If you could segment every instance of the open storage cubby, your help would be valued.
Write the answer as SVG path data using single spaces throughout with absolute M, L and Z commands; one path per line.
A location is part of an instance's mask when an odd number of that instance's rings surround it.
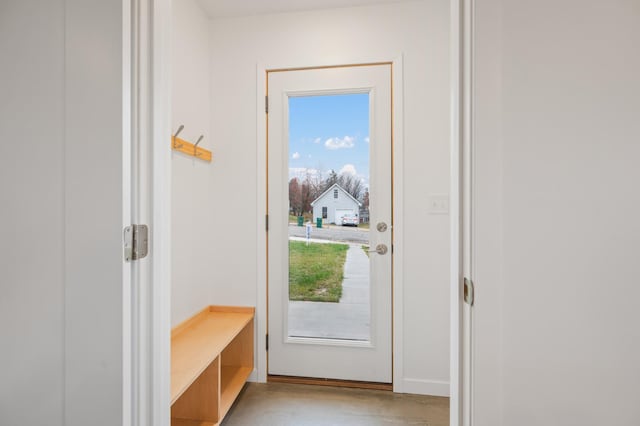
M 254 308 L 209 306 L 172 330 L 171 389 L 171 426 L 214 426 L 220 423 L 232 405 L 253 370 L 254 348 Z

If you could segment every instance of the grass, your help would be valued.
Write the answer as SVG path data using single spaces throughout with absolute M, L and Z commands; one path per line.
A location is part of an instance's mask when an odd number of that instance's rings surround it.
M 289 241 L 289 299 L 297 301 L 339 302 L 342 292 L 342 286 L 344 266 L 348 245 L 344 244 L 316 243 L 311 243 L 307 247 L 306 242 L 298 241 Z

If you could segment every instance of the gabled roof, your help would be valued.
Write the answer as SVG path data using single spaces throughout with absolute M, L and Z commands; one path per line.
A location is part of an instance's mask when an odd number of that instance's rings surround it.
M 324 196 L 335 188 L 337 188 L 340 190 L 356 203 L 360 208 L 363 204 L 356 199 L 337 183 L 335 183 L 309 204 L 314 207 L 315 202 L 322 198 Z

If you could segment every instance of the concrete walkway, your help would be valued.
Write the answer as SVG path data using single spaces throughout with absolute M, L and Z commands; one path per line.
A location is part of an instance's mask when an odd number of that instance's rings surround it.
M 367 255 L 359 244 L 351 244 L 348 249 L 344 270 L 343 290 L 340 303 L 289 301 L 289 336 L 357 340 L 370 340 L 370 305 L 369 276 L 369 259 Z

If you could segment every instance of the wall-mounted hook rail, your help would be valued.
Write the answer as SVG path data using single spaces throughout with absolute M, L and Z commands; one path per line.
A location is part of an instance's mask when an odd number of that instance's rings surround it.
M 177 131 L 172 137 L 172 149 L 183 153 L 187 155 L 191 156 L 210 162 L 212 161 L 212 155 L 211 151 L 205 149 L 198 146 L 204 137 L 204 135 L 200 136 L 195 144 L 193 144 L 183 139 L 177 137 L 180 132 L 184 129 L 184 125 L 180 125 Z

